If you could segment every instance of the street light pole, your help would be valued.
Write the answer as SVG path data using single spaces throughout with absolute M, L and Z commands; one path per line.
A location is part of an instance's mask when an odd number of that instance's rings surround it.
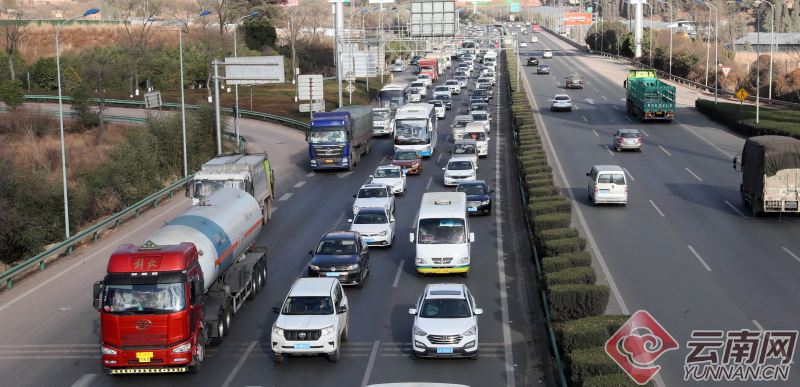
M 757 18 L 757 62 L 757 77 L 756 100 L 756 124 L 760 123 L 759 122 L 760 110 L 760 80 L 761 76 L 760 71 L 760 14 L 757 6 L 743 1 L 744 0 L 737 0 L 737 1 L 747 5 L 756 10 Z
M 649 53 L 650 61 L 650 66 L 652 69 L 653 65 L 653 49 L 652 51 L 653 43 L 653 5 L 649 4 L 646 1 L 642 3 L 650 7 L 651 15 L 650 20 L 651 18 L 650 31 L 650 55 Z
M 238 101 L 239 103 L 238 94 L 238 82 L 235 86 L 236 114 L 234 118 L 235 120 L 235 130 L 237 145 L 237 149 L 240 145 L 239 128 L 239 112 Z M 260 12 L 256 11 L 248 15 L 243 16 L 237 19 L 234 25 L 234 57 L 237 57 L 237 34 L 236 32 L 239 21 L 245 18 L 257 15 Z
M 58 41 L 60 30 L 64 25 L 73 20 L 99 12 L 99 10 L 94 8 L 89 10 L 82 15 L 74 17 L 65 21 L 58 27 L 55 38 L 56 48 L 58 90 L 59 110 L 60 132 L 61 141 L 62 161 L 63 192 L 64 200 L 65 227 L 66 239 L 70 239 L 69 214 L 67 188 L 67 183 L 65 157 L 64 123 L 63 118 L 62 91 L 60 73 L 60 55 Z
M 186 130 L 185 107 L 184 84 L 183 59 L 182 58 L 182 34 L 183 26 L 187 24 L 189 20 L 210 14 L 210 11 L 205 11 L 200 14 L 186 19 L 181 25 L 179 31 L 179 48 L 180 58 L 181 86 L 181 104 L 182 126 L 183 147 L 184 169 L 184 177 L 188 177 L 188 170 L 186 142 Z
M 711 15 L 711 8 L 710 4 L 706 3 L 705 3 L 701 0 L 695 0 L 696 2 L 710 6 L 709 7 L 709 13 L 708 32 L 707 43 L 708 41 L 707 48 L 707 61 L 706 72 L 705 85 L 707 88 L 708 84 L 708 73 L 709 69 L 710 49 L 710 43 Z
M 718 35 L 718 31 L 719 25 L 717 8 L 713 5 L 709 3 L 703 3 L 709 5 L 709 11 L 713 6 L 715 13 L 715 19 L 716 23 L 715 32 L 715 94 L 715 104 L 717 103 L 718 91 Z M 709 36 L 709 43 L 710 41 L 710 34 Z M 696 1 L 702 1 L 698 0 Z
M 670 75 L 672 74 L 671 69 L 672 71 L 672 56 L 673 40 L 673 36 L 674 34 L 672 29 L 673 19 L 673 9 L 671 4 L 666 2 L 662 0 L 657 0 L 660 2 L 669 6 L 670 8 L 670 40 L 669 71 Z
M 772 99 L 772 90 L 773 84 L 772 80 L 773 66 L 773 50 L 775 42 L 774 37 L 775 10 L 774 4 L 773 4 L 766 0 L 761 0 L 765 3 L 770 5 L 772 9 L 772 20 L 771 24 L 770 45 L 770 59 L 769 82 L 769 92 L 768 99 Z
M 601 36 L 600 53 L 604 52 L 604 44 L 603 46 L 604 32 L 605 34 L 603 23 L 604 13 L 600 14 L 600 10 L 604 9 L 603 8 L 603 5 L 597 2 L 592 2 L 595 4 L 599 7 L 598 13 L 601 17 Z

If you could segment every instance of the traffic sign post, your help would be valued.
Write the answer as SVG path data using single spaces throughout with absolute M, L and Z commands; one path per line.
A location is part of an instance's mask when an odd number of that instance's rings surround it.
M 743 102 L 749 95 L 745 89 L 743 88 L 736 93 L 736 95 L 740 100 L 740 111 L 741 113 L 742 109 Z
M 323 86 L 323 79 L 322 75 L 298 75 L 298 100 L 307 100 L 312 101 L 324 99 Z M 309 106 L 309 111 L 312 119 L 313 117 L 313 111 L 319 111 L 318 109 L 314 109 L 319 105 L 311 103 Z
M 724 76 L 727 78 L 732 69 L 732 67 L 728 66 L 722 66 L 721 68 Z

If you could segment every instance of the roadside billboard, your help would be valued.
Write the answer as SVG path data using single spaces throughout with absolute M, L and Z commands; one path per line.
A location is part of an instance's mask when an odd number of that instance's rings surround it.
M 564 13 L 564 25 L 592 25 L 592 17 L 591 13 Z

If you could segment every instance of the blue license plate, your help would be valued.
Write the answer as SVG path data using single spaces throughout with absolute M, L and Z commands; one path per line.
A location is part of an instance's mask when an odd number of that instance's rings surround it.
M 364 240 L 368 243 L 375 242 L 374 238 L 367 238 Z
M 600 191 L 599 189 L 599 193 L 608 194 L 610 193 L 610 190 L 605 190 L 601 189 Z
M 407 173 L 409 170 L 410 169 L 403 169 L 403 173 Z
M 310 349 L 310 344 L 306 343 L 298 343 L 294 344 L 294 349 Z
M 326 276 L 331 277 L 337 277 L 341 274 L 337 272 L 328 272 L 327 274 L 326 272 Z
M 437 348 L 437 353 L 448 354 L 452 354 L 453 352 L 453 348 Z
M 472 212 L 477 211 L 477 208 L 471 207 L 470 208 L 469 206 L 468 211 Z

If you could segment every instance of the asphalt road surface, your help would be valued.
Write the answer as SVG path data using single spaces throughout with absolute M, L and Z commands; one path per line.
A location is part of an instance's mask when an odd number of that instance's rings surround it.
M 573 223 L 589 242 L 599 280 L 612 288 L 612 301 L 607 313 L 631 313 L 645 309 L 676 339 L 680 348 L 665 353 L 655 364 L 662 366 L 657 382 L 662 386 L 697 385 L 702 383 L 684 381 L 684 362 L 691 349 L 686 345 L 693 330 L 796 330 L 800 315 L 800 305 L 797 295 L 800 290 L 800 241 L 797 237 L 800 226 L 797 216 L 752 217 L 750 207 L 744 207 L 739 192 L 740 176 L 732 168 L 732 158 L 741 152 L 744 138 L 709 120 L 694 108 L 694 100 L 699 97 L 709 99 L 708 95 L 678 87 L 678 105 L 673 123 L 652 122 L 642 123 L 626 112 L 622 83 L 630 66 L 584 53 L 549 33 L 539 33 L 539 42 L 521 50 L 520 61 L 524 66 L 529 55 L 539 56 L 542 64 L 550 64 L 552 73 L 537 75 L 535 67 L 522 67 L 534 104 L 556 179 L 563 193 L 574 200 Z M 592 206 L 588 200 L 586 172 L 598 164 L 620 165 L 628 173 L 628 206 L 606 205 Z M 611 144 L 613 133 L 622 128 L 639 129 L 643 134 L 643 152 L 614 152 Z M 548 99 L 556 94 L 569 94 L 574 104 L 572 112 L 550 112 Z M 565 77 L 574 73 L 584 76 L 585 88 L 567 90 Z M 541 59 L 544 48 L 554 50 L 553 59 Z M 735 385 L 765 385 L 757 382 L 735 381 Z M 798 377 L 794 371 L 788 380 L 797 386 Z M 531 35 L 520 35 L 529 42 Z
M 327 230 L 348 230 L 353 195 L 379 165 L 386 165 L 394 147 L 390 138 L 374 138 L 372 152 L 352 171 L 310 172 L 307 147 L 302 133 L 257 121 L 242 120 L 241 130 L 253 150 L 267 150 L 276 170 L 277 194 L 271 222 L 263 228 L 256 245 L 269 247 L 268 283 L 266 289 L 234 316 L 231 333 L 220 347 L 209 347 L 201 374 L 112 376 L 102 374 L 99 353 L 100 334 L 99 315 L 91 306 L 92 283 L 103 278 L 108 256 L 122 243 L 142 244 L 146 236 L 190 206 L 188 198 L 176 198 L 114 232 L 97 243 L 0 295 L 0 325 L 5 329 L 0 339 L 0 384 L 18 386 L 170 386 L 362 386 L 375 383 L 417 381 L 460 383 L 472 386 L 514 386 L 531 385 L 524 380 L 525 369 L 531 368 L 525 334 L 530 322 L 525 295 L 520 293 L 524 275 L 518 260 L 528 260 L 528 254 L 519 254 L 518 217 L 509 215 L 520 211 L 511 206 L 519 200 L 515 180 L 508 122 L 500 107 L 508 106 L 502 71 L 491 104 L 494 116 L 489 156 L 481 161 L 478 176 L 495 189 L 493 214 L 470 219 L 476 239 L 472 246 L 472 275 L 466 279 L 456 275 L 418 278 L 414 266 L 414 245 L 408 241 L 423 192 L 451 191 L 443 186 L 443 172 L 452 144 L 449 125 L 459 109 L 466 110 L 467 93 L 454 97 L 454 107 L 438 125 L 439 139 L 434 155 L 423 162 L 423 174 L 409 177 L 407 195 L 397 198 L 397 237 L 392 248 L 371 248 L 372 269 L 362 290 L 346 289 L 351 305 L 350 340 L 343 345 L 341 362 L 331 363 L 324 357 L 288 358 L 282 365 L 270 361 L 269 336 L 275 317 L 270 308 L 281 302 L 295 279 L 304 276 L 310 257 L 307 253 Z M 481 359 L 411 360 L 410 346 L 413 317 L 406 313 L 427 284 L 442 282 L 466 283 L 485 313 L 479 319 Z

